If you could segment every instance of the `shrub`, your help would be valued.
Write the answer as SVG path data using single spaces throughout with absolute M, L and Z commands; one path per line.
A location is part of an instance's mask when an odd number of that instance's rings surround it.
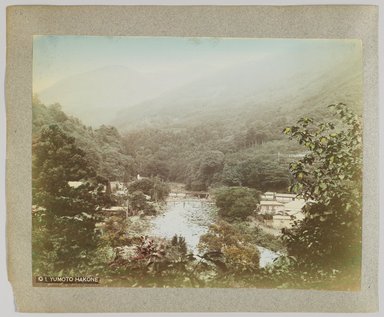
M 256 190 L 243 187 L 224 187 L 217 190 L 215 194 L 216 200 L 216 204 L 219 209 L 219 215 L 222 217 L 232 219 L 236 218 L 245 219 L 250 215 L 253 214 L 260 199 L 260 193 Z
M 156 177 L 154 178 L 143 178 L 143 179 L 132 182 L 128 187 L 130 193 L 131 192 L 140 191 L 145 194 L 151 196 L 151 200 L 157 201 L 160 200 L 165 200 L 168 195 L 170 191 L 170 190 L 169 186 L 160 180 L 160 179 Z
M 208 232 L 200 238 L 199 246 L 199 250 L 209 255 L 214 253 L 215 257 L 215 261 L 209 256 L 205 258 L 215 263 L 220 269 L 236 275 L 246 273 L 258 272 L 259 266 L 259 252 L 255 244 L 251 241 L 251 237 L 227 222 L 223 221 L 219 221 L 219 222 L 211 226 Z M 219 261 L 217 254 L 223 255 Z

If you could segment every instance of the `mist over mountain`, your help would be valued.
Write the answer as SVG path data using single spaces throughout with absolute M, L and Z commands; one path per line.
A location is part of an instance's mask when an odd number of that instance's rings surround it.
M 300 64 L 288 63 L 284 60 L 273 57 L 262 61 L 248 62 L 221 70 L 163 94 L 157 98 L 151 99 L 119 112 L 113 124 L 122 130 L 150 126 L 181 126 L 188 123 L 216 120 L 232 123 L 238 120 L 246 120 L 252 117 L 262 119 L 265 112 L 282 111 L 289 117 L 291 112 L 304 114 L 316 112 L 316 107 L 324 108 L 327 104 L 341 102 L 347 103 L 353 108 L 361 107 L 361 73 L 359 69 L 359 61 L 355 59 L 335 59 L 334 63 L 325 65 L 309 60 L 304 61 Z
M 63 109 L 66 112 L 80 118 L 84 123 L 95 126 L 111 122 L 115 117 L 117 112 L 121 110 L 132 106 L 151 98 L 155 97 L 171 88 L 177 87 L 201 75 L 199 71 L 195 71 L 190 77 L 183 74 L 189 70 L 181 69 L 165 69 L 160 71 L 148 72 L 140 72 L 131 68 L 119 65 L 113 65 L 104 67 L 88 72 L 75 75 L 62 79 L 50 87 L 38 93 L 39 98 L 43 103 L 48 104 L 60 103 Z M 209 69 L 205 65 L 199 68 L 204 70 L 205 74 Z
M 294 108 L 304 112 L 318 104 L 323 107 L 326 103 L 345 102 L 354 107 L 360 104 L 360 61 L 354 56 L 335 56 L 331 62 L 318 56 L 312 56 L 304 53 L 286 57 L 277 53 L 254 60 L 246 61 L 220 68 L 204 64 L 192 64 L 176 68 L 168 67 L 146 72 L 120 65 L 108 66 L 84 73 L 65 78 L 39 93 L 39 97 L 44 104 L 60 103 L 64 111 L 79 118 L 85 123 L 95 127 L 101 124 L 112 124 L 122 130 L 127 130 L 150 126 L 181 126 L 187 122 L 200 122 L 206 120 L 229 120 L 228 122 L 253 116 L 283 108 L 288 114 Z

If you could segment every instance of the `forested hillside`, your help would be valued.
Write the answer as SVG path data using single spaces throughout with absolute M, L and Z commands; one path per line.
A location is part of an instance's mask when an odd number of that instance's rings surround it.
M 247 186 L 262 190 L 285 190 L 289 184 L 289 177 L 286 164 L 280 164 L 278 153 L 297 153 L 298 149 L 297 145 L 281 140 L 281 136 L 275 132 L 283 129 L 287 121 L 280 117 L 270 125 L 259 121 L 259 125 L 247 128 L 231 127 L 222 122 L 213 122 L 209 124 L 193 125 L 187 126 L 181 129 L 153 128 L 148 128 L 127 133 L 122 137 L 115 127 L 102 125 L 97 129 L 85 126 L 80 120 L 64 113 L 59 104 L 47 106 L 41 104 L 36 97 L 33 104 L 33 134 L 35 138 L 43 128 L 52 124 L 57 124 L 65 134 L 75 138 L 77 145 L 84 150 L 89 161 L 98 174 L 109 180 L 127 181 L 139 174 L 146 176 L 158 176 L 164 180 L 180 182 L 184 183 L 190 188 L 196 190 L 205 190 L 212 185 L 238 185 Z
M 34 97 L 33 104 L 33 139 L 35 140 L 39 135 L 42 129 L 50 125 L 55 124 L 67 135 L 73 137 L 78 147 L 82 149 L 86 154 L 86 158 L 98 175 L 110 180 L 120 179 L 122 180 L 135 172 L 133 157 L 126 154 L 122 141 L 122 138 L 116 128 L 109 126 L 102 125 L 97 129 L 85 126 L 80 120 L 63 112 L 59 104 L 55 104 L 48 106 L 42 104 L 37 97 Z
M 41 92 L 41 103 L 35 98 L 33 116 L 35 134 L 45 125 L 56 123 L 67 133 L 75 138 L 80 148 L 84 150 L 98 174 L 110 180 L 128 181 L 138 174 L 146 177 L 157 176 L 164 180 L 186 184 L 188 189 L 201 190 L 222 185 L 251 187 L 263 191 L 286 191 L 291 181 L 288 169 L 289 158 L 303 156 L 301 145 L 285 140 L 281 132 L 287 126 L 294 124 L 300 117 L 310 117 L 320 121 L 335 121 L 324 105 L 341 102 L 358 114 L 362 114 L 361 85 L 361 58 L 355 49 L 345 50 L 342 55 L 330 50 L 325 50 L 321 41 L 315 43 L 319 49 L 274 52 L 220 67 L 203 67 L 195 65 L 196 71 L 187 63 L 177 67 L 154 68 L 149 71 L 118 65 L 98 68 L 92 71 L 64 78 Z M 106 125 L 95 126 L 101 122 Z
M 85 125 L 78 119 L 63 112 L 59 104 L 43 105 L 35 96 L 33 104 L 33 132 L 36 136 L 43 127 L 54 123 L 59 125 L 65 133 L 75 138 L 78 146 L 84 150 L 93 167 L 99 175 L 109 180 L 127 181 L 139 174 L 143 176 L 157 176 L 164 180 L 185 183 L 188 189 L 197 190 L 205 190 L 209 187 L 222 185 L 251 187 L 263 191 L 286 191 L 291 182 L 288 167 L 289 155 L 303 155 L 298 144 L 285 140 L 281 132 L 285 127 L 295 122 L 303 115 L 324 120 L 334 120 L 323 107 L 324 103 L 311 102 L 308 94 L 302 94 L 300 102 L 294 102 L 295 98 L 286 101 L 292 107 L 285 107 L 282 101 L 260 106 L 242 105 L 238 111 L 233 107 L 224 111 L 213 107 L 198 109 L 192 107 L 178 123 L 166 119 L 163 108 L 159 107 L 158 112 L 159 122 L 150 126 L 144 121 L 139 129 L 137 122 L 132 124 L 135 128 L 129 129 L 131 120 L 125 124 L 125 131 L 122 135 L 115 127 L 103 125 L 96 129 Z M 361 112 L 359 98 L 360 90 L 355 88 L 360 79 L 354 70 L 347 67 L 344 71 L 330 78 L 321 94 L 312 92 L 313 101 L 329 101 L 333 98 L 349 101 L 353 99 L 350 103 L 357 113 Z M 306 88 L 311 91 L 309 81 Z M 176 111 L 174 118 L 178 118 Z

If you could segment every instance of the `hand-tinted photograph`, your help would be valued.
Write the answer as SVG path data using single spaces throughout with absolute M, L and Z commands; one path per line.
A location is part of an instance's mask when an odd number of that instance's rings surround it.
M 97 36 L 56 36 L 36 35 L 33 42 L 32 151 L 32 258 L 33 285 L 39 287 L 77 287 L 276 288 L 360 291 L 362 228 L 362 117 L 363 113 L 362 46 L 359 40 L 223 38 Z

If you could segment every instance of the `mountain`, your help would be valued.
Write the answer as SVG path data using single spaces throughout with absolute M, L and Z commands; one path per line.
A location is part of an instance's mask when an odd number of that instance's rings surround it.
M 283 111 L 289 116 L 292 112 L 297 115 L 316 112 L 317 107 L 322 108 L 331 103 L 344 102 L 350 105 L 355 109 L 361 107 L 361 73 L 359 60 L 355 58 L 336 59 L 331 63 L 324 64 L 310 59 L 296 59 L 289 61 L 272 56 L 260 61 L 247 62 L 212 73 L 204 77 L 164 93 L 160 96 L 143 102 L 119 112 L 112 124 L 123 130 L 154 126 L 182 126 L 186 124 L 199 123 L 206 121 L 227 121 L 231 123 L 238 121 L 245 121 L 251 117 L 257 117 L 263 120 L 268 119 L 263 115 L 268 112 L 271 117 L 274 111 Z
M 59 81 L 52 86 L 39 93 L 39 99 L 45 104 L 60 103 L 66 112 L 76 116 L 88 124 L 100 124 L 106 122 L 115 109 L 139 101 L 141 96 L 144 92 L 139 90 L 140 85 L 138 83 L 145 80 L 143 76 L 137 72 L 129 68 L 116 66 L 102 68 L 92 71 L 72 76 Z
M 174 69 L 169 68 L 148 72 L 139 71 L 125 66 L 117 65 L 113 65 L 100 68 L 87 72 L 71 76 L 63 79 L 46 89 L 38 93 L 38 97 L 42 103 L 48 105 L 56 103 L 60 104 L 65 112 L 77 117 L 87 124 L 95 127 L 101 124 L 109 123 L 115 117 L 117 112 L 159 95 L 172 88 L 178 87 L 207 73 L 215 68 L 208 65 L 191 65 L 195 70 L 193 74 L 185 75 L 190 71 L 191 67 Z
M 86 124 L 95 127 L 101 124 L 112 124 L 123 130 L 128 130 L 151 126 L 159 127 L 168 126 L 181 127 L 187 123 L 210 121 L 235 122 L 257 117 L 261 120 L 266 120 L 262 113 L 280 110 L 290 114 L 308 110 L 317 105 L 324 107 L 327 103 L 342 102 L 353 104 L 361 104 L 361 83 L 360 62 L 355 55 L 321 59 L 321 54 L 314 55 L 304 51 L 288 55 L 277 52 L 255 60 L 240 62 L 221 68 L 208 64 L 196 64 L 192 62 L 172 67 L 165 64 L 146 72 L 119 65 L 102 67 L 88 72 L 71 76 L 61 80 L 38 94 L 41 102 L 47 105 L 59 103 L 64 111 L 79 118 Z

